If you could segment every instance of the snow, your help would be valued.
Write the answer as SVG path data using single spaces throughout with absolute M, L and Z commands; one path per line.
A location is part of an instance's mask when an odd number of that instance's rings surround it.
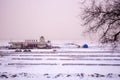
M 65 42 L 59 43 L 61 42 L 57 42 L 55 43 L 51 43 L 54 45 L 61 46 L 61 48 L 57 49 L 58 48 L 52 49 L 31 49 L 32 52 L 15 52 L 15 50 L 4 49 L 0 49 L 0 80 L 119 80 L 120 78 L 120 53 L 119 51 L 115 52 L 108 48 L 94 47 L 90 46 L 90 47 L 86 49 L 84 48 L 78 48 L 74 45 L 71 46 L 71 45 L 67 43 L 72 43 L 70 42 Z

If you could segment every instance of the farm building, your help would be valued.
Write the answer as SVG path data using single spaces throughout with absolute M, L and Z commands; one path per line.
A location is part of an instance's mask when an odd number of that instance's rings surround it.
M 10 49 L 36 49 L 34 48 L 39 49 L 47 49 L 51 48 L 51 42 L 49 41 L 46 42 L 44 36 L 41 36 L 39 40 L 40 41 L 34 40 L 26 40 L 23 42 L 9 42 L 10 46 Z

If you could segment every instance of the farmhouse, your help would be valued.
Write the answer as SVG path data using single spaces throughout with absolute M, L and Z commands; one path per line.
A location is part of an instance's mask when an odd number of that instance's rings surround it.
M 9 48 L 12 49 L 50 49 L 51 47 L 51 42 L 49 41 L 46 42 L 44 36 L 41 36 L 39 40 L 40 41 L 34 40 L 26 40 L 23 42 L 9 42 L 10 46 Z

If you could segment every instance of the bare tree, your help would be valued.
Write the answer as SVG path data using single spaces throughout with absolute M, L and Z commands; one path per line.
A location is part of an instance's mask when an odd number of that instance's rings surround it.
M 103 0 L 103 2 L 99 2 L 99 0 L 91 0 L 91 5 L 89 7 L 85 7 L 84 9 L 84 13 L 82 19 L 83 17 L 84 23 L 84 25 L 86 25 L 88 29 L 87 28 L 88 32 L 96 32 L 101 31 L 102 34 L 100 36 L 100 42 L 103 43 L 114 44 L 116 46 L 118 44 L 120 44 L 120 0 Z

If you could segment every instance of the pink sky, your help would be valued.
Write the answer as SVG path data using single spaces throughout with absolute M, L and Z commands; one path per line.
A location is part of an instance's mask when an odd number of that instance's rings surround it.
M 83 30 L 80 24 L 80 19 L 78 16 L 80 12 L 80 6 L 79 1 L 81 0 L 0 0 L 0 39 L 8 40 L 11 39 L 15 40 L 15 39 L 19 40 L 20 39 L 37 39 L 42 35 L 51 40 L 79 40 L 84 38 L 81 32 L 83 31 Z

